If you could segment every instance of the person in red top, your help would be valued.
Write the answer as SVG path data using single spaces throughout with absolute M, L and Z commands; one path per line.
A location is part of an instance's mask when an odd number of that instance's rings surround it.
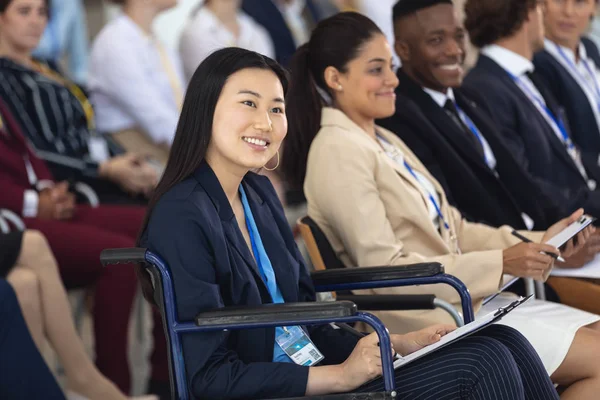
M 138 287 L 134 269 L 126 266 L 103 268 L 99 259 L 102 249 L 134 247 L 138 232 L 144 217 L 145 208 L 137 206 L 84 205 L 77 202 L 68 182 L 55 182 L 46 164 L 34 154 L 5 103 L 0 100 L 0 184 L 2 191 L 0 198 L 0 209 L 7 209 L 19 215 L 27 228 L 41 231 L 47 239 L 59 265 L 61 277 L 67 288 L 94 287 L 94 305 L 93 310 L 96 362 L 99 370 L 125 393 L 130 392 L 130 375 L 127 357 L 127 345 L 128 325 L 133 302 Z M 155 349 L 151 359 L 153 369 L 152 378 L 157 382 L 168 382 L 166 345 L 160 319 L 155 312 L 153 337 Z

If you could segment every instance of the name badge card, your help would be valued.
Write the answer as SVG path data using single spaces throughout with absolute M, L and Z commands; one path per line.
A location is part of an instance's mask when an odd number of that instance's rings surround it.
M 276 338 L 276 342 L 287 355 L 298 365 L 307 366 L 314 366 L 325 358 L 316 347 L 304 330 L 297 326 L 293 326 L 291 327 L 284 327 L 284 333 L 280 335 Z

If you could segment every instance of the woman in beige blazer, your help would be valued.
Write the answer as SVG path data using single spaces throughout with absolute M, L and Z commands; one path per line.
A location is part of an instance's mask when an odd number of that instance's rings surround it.
M 445 266 L 446 272 L 460 278 L 469 287 L 476 311 L 480 310 L 483 298 L 498 292 L 504 272 L 521 277 L 545 278 L 552 266 L 552 258 L 540 252 L 558 253 L 557 249 L 539 243 L 525 244 L 511 236 L 509 227 L 495 228 L 467 222 L 448 202 L 442 188 L 411 151 L 393 134 L 375 125 L 375 119 L 391 116 L 395 110 L 395 90 L 399 82 L 393 71 L 391 49 L 381 32 L 357 29 L 360 24 L 371 24 L 369 20 L 356 14 L 343 13 L 332 21 L 326 20 L 316 28 L 309 42 L 298 50 L 292 63 L 292 80 L 287 99 L 289 130 L 282 157 L 284 173 L 292 185 L 304 183 L 309 215 L 324 231 L 336 251 L 347 267 L 406 264 L 423 261 L 438 261 Z M 600 325 L 598 316 L 562 305 L 533 300 L 511 313 L 503 322 L 519 330 L 532 342 L 554 382 L 568 387 L 563 398 L 592 398 L 600 387 Z M 437 311 L 379 312 L 378 314 L 393 331 L 408 331 L 443 321 L 450 322 L 444 314 Z M 373 293 L 432 293 L 459 306 L 459 298 L 453 290 L 442 285 L 405 288 L 376 289 Z M 526 233 L 536 242 L 544 242 L 582 214 L 580 210 L 571 217 L 558 223 L 545 233 Z M 340 30 L 343 22 L 358 24 L 341 47 L 333 29 Z M 571 242 L 561 256 L 568 258 L 580 251 L 593 228 L 580 236 L 577 249 Z M 355 43 L 351 52 L 341 53 L 338 49 L 349 43 Z M 493 305 L 511 300 L 501 297 Z

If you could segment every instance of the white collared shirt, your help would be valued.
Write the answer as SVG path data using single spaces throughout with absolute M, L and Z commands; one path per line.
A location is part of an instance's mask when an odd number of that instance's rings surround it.
M 97 130 L 104 133 L 113 133 L 139 126 L 155 142 L 171 145 L 179 118 L 181 99 L 176 95 L 161 57 L 161 51 L 155 39 L 147 35 L 124 13 L 105 26 L 98 35 L 92 47 L 89 75 L 90 99 L 95 109 Z M 167 55 L 182 89 L 184 86 L 182 68 L 177 54 L 165 48 Z
M 209 55 L 219 49 L 227 47 L 238 47 L 254 51 L 274 59 L 275 53 L 272 41 L 267 31 L 246 14 L 240 11 L 237 16 L 237 23 L 239 27 L 239 33 L 237 37 L 205 6 L 201 6 L 189 19 L 183 31 L 180 41 L 179 49 L 185 73 L 186 79 L 189 80 L 201 62 Z
M 572 50 L 557 44 L 545 38 L 545 50 L 557 60 L 570 74 L 584 92 L 589 102 L 594 114 L 598 128 L 600 129 L 600 94 L 598 91 L 600 88 L 600 82 L 596 65 L 592 60 L 587 57 L 587 53 L 584 45 L 580 43 L 578 49 L 579 59 L 577 60 Z
M 477 130 L 479 134 L 472 133 L 481 144 L 484 151 L 485 162 L 491 170 L 495 172 L 497 161 L 493 152 L 489 144 L 479 129 L 468 115 L 461 110 L 457 112 L 458 114 L 465 125 L 470 128 L 472 126 Z M 456 105 L 457 105 L 452 88 L 448 89 L 446 94 L 427 88 L 422 89 L 442 108 L 444 108 L 447 101 L 450 100 Z
M 512 76 L 517 78 L 516 84 L 533 104 L 549 125 L 562 143 L 566 144 L 561 130 L 556 121 L 546 112 L 547 105 L 542 95 L 526 74 L 535 70 L 532 61 L 512 51 L 497 45 L 489 45 L 481 49 L 481 53 L 494 61 Z M 567 148 L 567 152 L 571 157 L 579 171 L 591 188 L 596 186 L 595 182 L 588 179 L 587 173 L 583 164 L 580 155 L 576 148 L 570 149 Z

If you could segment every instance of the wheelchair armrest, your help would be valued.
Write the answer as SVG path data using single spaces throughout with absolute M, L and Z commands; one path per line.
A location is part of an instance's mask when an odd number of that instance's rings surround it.
M 351 283 L 357 283 L 392 280 L 416 278 L 429 277 L 444 273 L 444 268 L 440 263 L 434 262 L 429 263 L 424 263 L 395 266 L 369 267 L 349 268 L 315 271 L 311 273 L 311 277 L 315 286 L 336 285 Z
M 354 303 L 346 301 L 337 301 L 335 302 L 318 302 L 296 303 L 272 304 L 253 306 L 227 307 L 204 312 L 197 315 L 195 321 L 197 326 L 206 327 L 225 324 L 233 326 L 240 323 L 255 323 L 259 324 L 270 323 L 275 323 L 279 321 L 297 320 L 308 321 L 320 321 L 329 318 L 339 318 L 350 317 L 357 314 L 357 308 Z
M 350 301 L 356 304 L 357 308 L 362 311 L 386 311 L 409 310 L 416 310 L 435 309 L 436 307 L 434 303 L 435 295 L 345 295 L 337 294 L 336 301 Z
M 103 266 L 106 266 L 115 264 L 138 263 L 146 263 L 146 248 L 121 248 L 119 249 L 106 249 L 102 251 L 100 256 L 100 260 Z

